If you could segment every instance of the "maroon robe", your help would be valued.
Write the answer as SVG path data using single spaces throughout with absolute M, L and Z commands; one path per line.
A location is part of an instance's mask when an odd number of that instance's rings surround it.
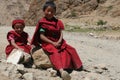
M 16 44 L 21 48 L 23 48 L 26 53 L 30 53 L 31 47 L 30 45 L 27 45 L 28 41 L 27 38 L 28 40 L 28 34 L 25 32 L 24 32 L 20 34 L 19 34 L 12 30 L 13 31 L 9 31 L 7 35 L 7 39 L 9 43 L 9 46 L 8 44 L 5 50 L 7 58 L 11 52 L 15 47 L 13 45 L 12 47 L 11 40 L 14 39 Z
M 46 29 L 45 30 L 45 36 L 49 39 L 55 42 L 57 42 L 59 40 L 61 33 L 61 29 L 64 29 L 64 27 L 63 23 L 59 20 L 55 18 L 54 18 L 51 20 L 47 20 L 46 18 L 42 18 L 39 22 L 37 26 L 36 27 L 35 34 L 34 32 L 33 38 L 31 44 L 33 44 L 37 46 L 40 42 L 42 44 L 42 48 L 49 53 L 49 57 L 51 62 L 57 70 L 62 69 L 60 68 L 67 69 L 71 69 L 71 68 L 75 69 L 79 69 L 82 65 L 82 63 L 75 49 L 69 45 L 68 45 L 64 39 L 62 39 L 62 43 L 60 47 L 58 48 L 55 47 L 51 44 L 45 42 L 41 40 L 40 39 L 40 28 Z

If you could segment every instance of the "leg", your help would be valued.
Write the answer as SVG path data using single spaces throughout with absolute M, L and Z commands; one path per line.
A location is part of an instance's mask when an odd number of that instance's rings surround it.
M 24 63 L 29 62 L 31 59 L 31 55 L 27 53 L 24 52 Z
M 30 54 L 24 52 L 24 56 L 22 64 L 26 67 L 31 68 L 33 64 L 33 61 Z
M 82 65 L 82 63 L 75 49 L 76 48 L 70 47 L 72 46 L 67 45 L 66 51 L 67 50 L 71 56 L 71 59 L 73 63 L 73 65 L 75 69 L 79 69 Z

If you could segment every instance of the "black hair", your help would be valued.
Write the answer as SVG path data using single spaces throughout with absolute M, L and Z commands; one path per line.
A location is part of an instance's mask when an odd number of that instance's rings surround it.
M 54 2 L 52 1 L 46 1 L 46 2 L 43 7 L 43 11 L 45 11 L 45 9 L 49 6 L 53 7 L 55 10 L 56 12 L 56 6 Z

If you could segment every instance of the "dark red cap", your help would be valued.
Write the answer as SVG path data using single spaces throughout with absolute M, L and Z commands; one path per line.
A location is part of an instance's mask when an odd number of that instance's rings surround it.
M 14 25 L 17 23 L 21 23 L 25 28 L 25 24 L 24 20 L 18 19 L 17 20 L 13 20 L 12 24 L 12 28 L 14 28 Z

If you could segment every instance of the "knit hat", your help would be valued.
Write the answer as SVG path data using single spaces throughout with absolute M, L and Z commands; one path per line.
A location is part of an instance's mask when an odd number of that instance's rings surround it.
M 21 23 L 25 28 L 25 24 L 24 20 L 18 19 L 17 20 L 13 20 L 12 23 L 12 28 L 14 28 L 14 25 L 17 23 Z
M 56 6 L 54 2 L 55 1 L 50 0 L 48 2 L 47 0 L 43 7 L 43 11 L 45 11 L 45 9 L 49 6 L 53 7 L 55 10 L 56 12 Z

